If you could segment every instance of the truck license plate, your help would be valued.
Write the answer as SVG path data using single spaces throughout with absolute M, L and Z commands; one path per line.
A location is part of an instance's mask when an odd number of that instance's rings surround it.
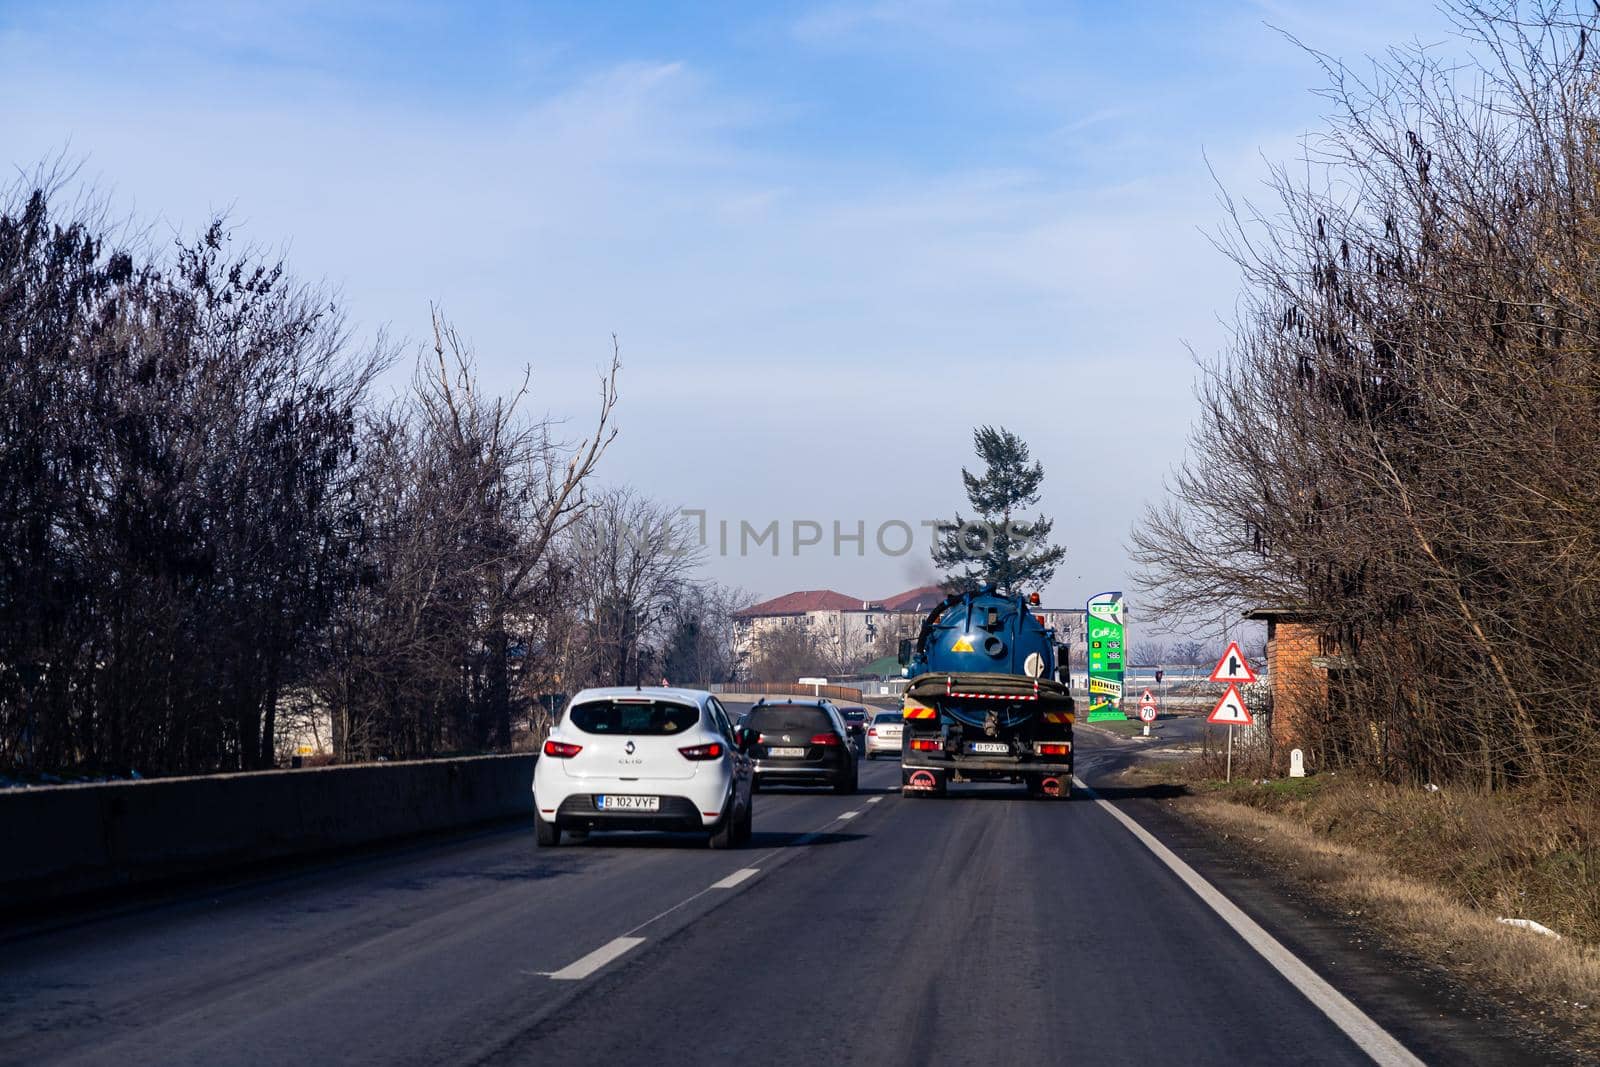
M 599 795 L 597 799 L 600 810 L 617 810 L 658 811 L 660 807 L 660 798 L 656 796 L 614 795 Z
M 967 747 L 968 751 L 975 754 L 998 754 L 1005 755 L 1010 754 L 1010 746 L 1004 743 L 990 742 L 970 742 Z

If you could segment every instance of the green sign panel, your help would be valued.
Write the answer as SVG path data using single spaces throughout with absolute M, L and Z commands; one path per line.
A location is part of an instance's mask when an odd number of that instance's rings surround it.
M 1123 697 L 1126 638 L 1122 592 L 1105 592 L 1092 597 L 1087 603 L 1087 630 L 1086 634 L 1089 693 L 1089 708 L 1086 722 L 1127 718 L 1121 707 Z

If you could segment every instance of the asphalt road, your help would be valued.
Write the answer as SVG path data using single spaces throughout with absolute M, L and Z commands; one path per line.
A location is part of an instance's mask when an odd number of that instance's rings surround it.
M 419 844 L 224 887 L 186 890 L 114 913 L 80 916 L 0 939 L 0 1061 L 8 1063 L 594 1063 L 598 1064 L 811 1063 L 1360 1064 L 1373 1059 L 1102 803 L 1028 801 L 1019 787 L 976 786 L 942 800 L 901 798 L 895 762 L 863 762 L 859 796 L 799 791 L 758 795 L 754 843 L 743 851 L 711 852 L 698 837 L 617 834 L 538 851 L 526 826 Z M 1244 878 L 1164 821 L 1152 799 L 1106 791 L 1107 803 L 1162 836 L 1285 946 L 1339 988 L 1382 1035 L 1434 1063 L 1543 1062 L 1496 1029 L 1379 959 L 1350 950 L 1334 929 Z M 1080 733 L 1079 772 L 1092 783 L 1133 747 Z

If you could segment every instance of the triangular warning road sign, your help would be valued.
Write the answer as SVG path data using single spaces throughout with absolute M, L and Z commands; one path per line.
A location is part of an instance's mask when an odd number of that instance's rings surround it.
M 1155 698 L 1153 692 L 1147 687 L 1143 692 L 1140 699 L 1140 704 L 1149 704 L 1154 703 Z
M 1252 725 L 1254 720 L 1236 686 L 1230 684 L 1225 694 L 1207 718 L 1208 723 L 1239 725 Z
M 1237 641 L 1232 641 L 1211 674 L 1209 681 L 1219 683 L 1255 683 L 1258 679 L 1241 649 Z

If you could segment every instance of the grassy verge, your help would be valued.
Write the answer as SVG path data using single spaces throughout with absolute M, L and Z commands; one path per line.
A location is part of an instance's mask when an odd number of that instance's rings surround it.
M 1136 719 L 1120 720 L 1111 719 L 1092 723 L 1085 722 L 1084 725 L 1127 737 L 1142 735 L 1144 723 Z
M 1466 790 L 1421 790 L 1329 775 L 1314 778 L 1224 783 L 1202 776 L 1197 764 L 1135 768 L 1129 776 L 1139 784 L 1182 782 L 1190 791 L 1175 806 L 1366 925 L 1411 954 L 1521 1004 L 1529 1015 L 1553 1017 L 1575 1026 L 1587 1053 L 1600 1054 L 1600 812 L 1591 805 L 1531 793 L 1487 796 Z M 1498 922 L 1501 917 L 1533 920 L 1561 934 L 1560 940 Z

